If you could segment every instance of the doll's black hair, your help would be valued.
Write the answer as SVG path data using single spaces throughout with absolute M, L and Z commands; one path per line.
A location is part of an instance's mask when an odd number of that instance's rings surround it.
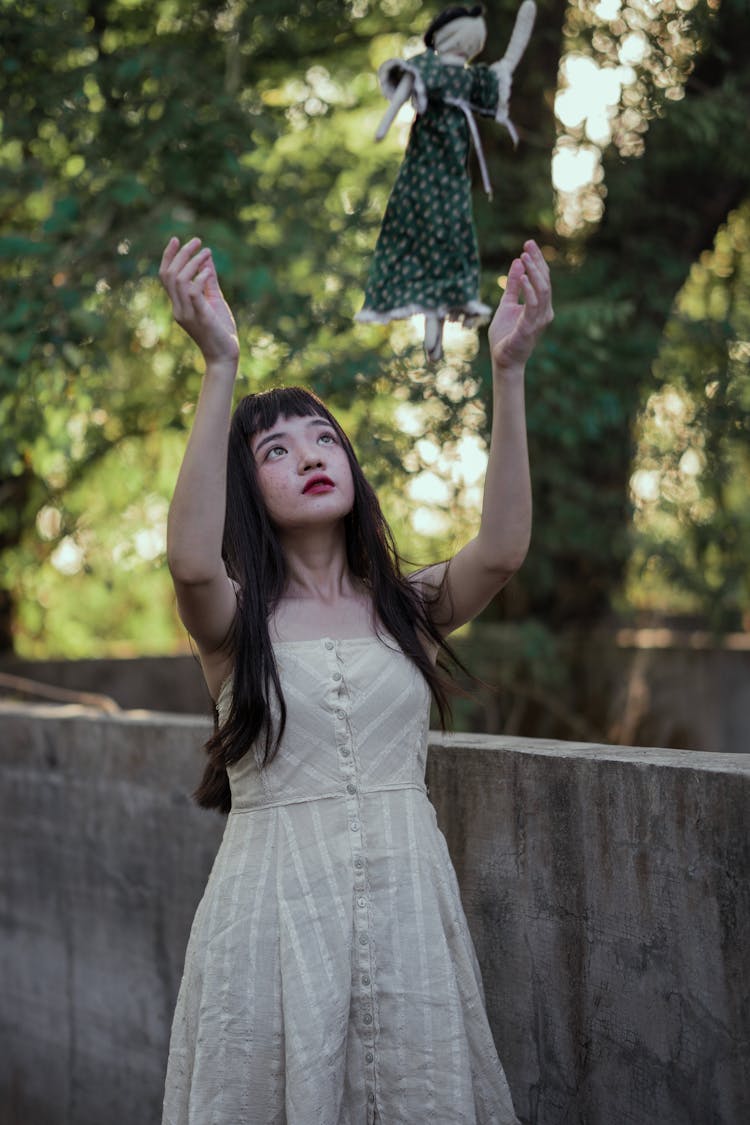
M 474 18 L 484 15 L 484 7 L 481 3 L 470 8 L 463 6 L 455 6 L 445 9 L 434 18 L 426 30 L 424 37 L 424 43 L 429 49 L 434 50 L 434 37 L 438 30 L 457 19 L 467 17 Z
M 429 607 L 445 591 L 445 580 L 433 594 L 420 593 L 401 571 L 402 562 L 375 493 L 364 474 L 347 435 L 320 399 L 305 388 L 281 387 L 245 396 L 237 405 L 231 423 L 228 446 L 226 511 L 222 553 L 228 575 L 238 590 L 237 614 L 224 648 L 233 659 L 232 702 L 225 722 L 220 726 L 214 709 L 214 733 L 205 746 L 208 758 L 203 778 L 194 795 L 199 805 L 228 812 L 232 803 L 226 766 L 238 761 L 258 741 L 264 753 L 262 765 L 268 764 L 277 752 L 285 727 L 286 707 L 268 626 L 268 615 L 283 594 L 287 574 L 284 554 L 260 493 L 251 441 L 253 436 L 274 426 L 279 417 L 322 417 L 329 423 L 348 457 L 354 484 L 354 505 L 344 520 L 347 561 L 352 572 L 369 592 L 379 622 L 422 673 L 430 687 L 444 730 L 450 713 L 448 690 L 457 690 L 445 677 L 444 671 L 452 664 L 467 671 L 430 616 Z M 419 634 L 436 644 L 440 660 L 437 667 L 428 659 Z M 272 717 L 272 700 L 279 706 L 276 721 Z

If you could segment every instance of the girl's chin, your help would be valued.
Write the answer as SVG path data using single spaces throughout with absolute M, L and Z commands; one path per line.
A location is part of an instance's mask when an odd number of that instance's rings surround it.
M 351 508 L 341 508 L 335 511 L 330 510 L 326 511 L 321 506 L 316 510 L 310 509 L 301 513 L 298 518 L 283 518 L 272 521 L 277 532 L 282 533 L 288 533 L 307 532 L 317 530 L 334 529 L 340 525 L 343 531 L 343 525 L 346 518 L 351 512 Z

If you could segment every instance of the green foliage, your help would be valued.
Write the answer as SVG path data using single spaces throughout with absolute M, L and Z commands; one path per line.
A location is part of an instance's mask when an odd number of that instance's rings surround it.
M 639 78 L 642 100 L 626 120 L 641 122 L 642 155 L 622 158 L 617 128 L 603 160 L 605 212 L 599 225 L 584 227 L 559 246 L 554 277 L 556 322 L 529 372 L 529 422 L 535 489 L 535 529 L 531 555 L 520 577 L 524 590 L 516 599 L 521 612 L 535 611 L 551 624 L 593 623 L 614 606 L 627 612 L 630 606 L 619 594 L 632 549 L 630 481 L 638 420 L 645 403 L 664 376 L 652 366 L 666 327 L 670 338 L 674 301 L 695 261 L 712 246 L 720 222 L 750 195 L 750 167 L 743 156 L 750 142 L 745 106 L 750 87 L 750 68 L 743 45 L 750 18 L 746 5 L 729 1 L 717 11 L 701 2 L 678 18 L 673 0 L 658 7 L 627 4 L 611 26 L 590 35 L 591 48 L 606 65 L 612 43 L 637 30 L 651 48 Z M 716 616 L 716 596 L 709 597 L 701 571 L 716 554 L 716 542 L 709 551 L 686 551 L 693 572 L 692 587 L 703 590 L 691 607 Z M 666 41 L 665 20 L 675 37 L 672 63 L 657 61 Z M 726 424 L 742 416 L 738 397 L 728 399 Z M 741 499 L 729 518 L 741 523 L 747 507 Z M 695 371 L 702 371 L 706 356 L 696 351 L 691 362 Z M 580 27 L 573 21 L 570 44 L 581 47 Z M 592 13 L 582 3 L 569 11 Z M 676 608 L 667 595 L 663 608 Z M 686 543 L 694 533 L 685 526 Z M 717 167 L 723 172 L 717 188 Z
M 350 414 L 376 477 L 386 478 L 395 458 L 378 454 L 388 442 L 368 417 L 370 404 L 382 422 L 383 364 L 372 334 L 356 334 L 351 319 L 363 273 L 364 248 L 378 216 L 362 178 L 372 168 L 383 198 L 388 168 L 369 142 L 379 107 L 371 61 L 370 7 L 360 3 L 363 18 L 342 19 L 342 5 L 315 4 L 315 17 L 300 3 L 208 4 L 146 0 L 136 5 L 31 3 L 0 8 L 0 28 L 9 61 L 0 74 L 5 109 L 0 140 L 0 275 L 6 297 L 0 316 L 0 481 L 5 502 L 0 510 L 3 580 L 19 597 L 18 642 L 24 650 L 81 651 L 63 622 L 81 613 L 76 584 L 85 573 L 93 601 L 104 583 L 116 600 L 146 581 L 146 571 L 136 565 L 129 582 L 114 577 L 124 568 L 117 543 L 86 506 L 86 487 L 106 496 L 115 528 L 134 501 L 126 486 L 133 474 L 108 471 L 111 450 L 147 447 L 152 436 L 185 430 L 200 385 L 193 347 L 175 327 L 154 277 L 166 238 L 197 233 L 212 246 L 226 292 L 238 313 L 244 353 L 241 391 L 291 379 L 313 385 Z M 137 643 L 97 612 L 88 633 L 91 649 Z M 56 534 L 40 539 L 36 529 L 40 514 L 54 509 Z M 32 561 L 45 576 L 45 594 L 22 579 Z M 164 603 L 172 603 L 162 552 L 158 558 Z M 174 477 L 159 484 L 161 497 L 169 496 Z M 47 601 L 43 642 L 38 607 Z
M 719 231 L 713 250 L 694 265 L 669 321 L 654 369 L 659 385 L 651 394 L 640 421 L 638 451 L 631 486 L 636 502 L 635 549 L 629 587 L 631 600 L 643 606 L 675 605 L 706 613 L 713 628 L 737 627 L 750 602 L 747 560 L 750 553 L 750 513 L 746 487 L 750 466 L 750 204 L 743 205 Z
M 176 430 L 119 440 L 100 461 L 94 474 L 95 489 L 89 474 L 65 490 L 64 499 L 46 503 L 36 515 L 35 535 L 25 537 L 23 547 L 10 555 L 10 576 L 19 594 L 18 624 L 26 655 L 41 657 L 51 653 L 69 656 L 121 655 L 125 656 L 170 651 L 180 630 L 164 565 L 164 542 L 168 496 L 176 476 L 185 441 Z
M 467 435 L 478 451 L 486 443 L 491 391 L 485 338 L 456 333 L 441 371 L 426 371 L 414 327 L 400 324 L 392 332 L 353 324 L 383 210 L 401 158 L 406 130 L 397 124 L 381 146 L 371 141 L 384 107 L 374 73 L 384 58 L 419 47 L 417 37 L 439 5 L 409 0 L 142 0 L 126 4 L 21 0 L 0 6 L 2 118 L 0 132 L 0 441 L 0 585 L 17 597 L 16 645 L 27 654 L 163 650 L 180 642 L 163 555 L 164 514 L 200 381 L 193 347 L 174 326 L 154 275 L 167 236 L 198 233 L 213 249 L 227 294 L 238 315 L 243 354 L 239 393 L 281 381 L 310 385 L 327 399 L 348 427 L 407 555 L 419 563 L 451 552 L 477 527 L 477 484 L 460 471 Z M 714 506 L 704 523 L 670 509 L 680 535 L 639 524 L 638 557 L 679 584 L 691 607 L 713 609 L 727 590 L 731 607 L 748 603 L 739 564 L 747 543 L 740 416 L 747 408 L 741 341 L 748 337 L 738 312 L 718 314 L 707 291 L 699 312 L 680 306 L 656 369 L 651 369 L 678 290 L 730 211 L 750 195 L 747 115 L 746 4 L 725 0 L 717 11 L 701 1 L 672 27 L 675 5 L 623 5 L 620 25 L 594 29 L 591 4 L 542 0 L 535 35 L 514 82 L 513 115 L 523 142 L 517 153 L 493 122 L 480 123 L 496 197 L 475 201 L 486 301 L 499 297 L 498 282 L 525 237 L 537 236 L 554 267 L 556 321 L 529 368 L 527 397 L 535 505 L 534 539 L 527 565 L 486 616 L 529 622 L 523 658 L 503 656 L 513 682 L 529 677 L 558 692 L 539 669 L 566 657 L 549 635 L 537 658 L 528 656 L 539 629 L 596 620 L 617 597 L 630 553 L 631 476 L 636 420 L 652 394 L 682 366 L 702 439 L 701 498 Z M 604 220 L 569 238 L 557 231 L 548 163 L 557 137 L 553 108 L 567 12 L 567 44 L 613 59 L 636 16 L 652 48 L 604 160 Z M 502 55 L 518 3 L 506 0 L 493 6 L 486 59 Z M 427 520 L 419 490 L 426 469 L 444 477 L 448 486 Z M 720 384 L 713 398 L 700 397 L 700 379 Z

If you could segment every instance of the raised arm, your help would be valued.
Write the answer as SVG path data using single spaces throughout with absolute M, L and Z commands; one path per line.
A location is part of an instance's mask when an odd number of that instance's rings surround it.
M 159 275 L 171 299 L 175 319 L 199 346 L 206 366 L 192 428 L 169 510 L 167 533 L 167 557 L 176 592 L 180 617 L 197 643 L 209 688 L 214 698 L 228 666 L 228 658 L 222 647 L 233 621 L 236 605 L 235 589 L 226 572 L 221 553 L 225 514 L 227 445 L 233 393 L 239 355 L 239 347 L 234 319 L 220 289 L 210 250 L 195 237 L 182 247 L 174 237 L 164 250 Z
M 413 75 L 405 71 L 391 97 L 389 107 L 381 120 L 374 139 L 379 142 L 385 137 L 398 112 L 411 95 L 414 83 Z
M 530 541 L 532 505 L 525 418 L 524 385 L 525 365 L 541 332 L 553 319 L 548 265 L 535 241 L 527 241 L 521 256 L 512 262 L 504 295 L 489 328 L 493 386 L 493 418 L 480 526 L 477 535 L 450 560 L 419 571 L 412 578 L 429 594 L 445 579 L 440 597 L 430 611 L 435 623 L 445 636 L 477 615 L 503 587 L 524 561 Z

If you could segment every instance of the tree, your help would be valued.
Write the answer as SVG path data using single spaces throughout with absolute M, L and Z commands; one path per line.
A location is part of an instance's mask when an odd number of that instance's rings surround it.
M 731 214 L 716 236 L 714 247 L 695 263 L 665 329 L 654 370 L 658 384 L 649 396 L 638 426 L 638 446 L 632 487 L 636 505 L 636 549 L 631 567 L 630 598 L 648 605 L 667 596 L 690 612 L 703 612 L 715 629 L 737 628 L 750 602 L 747 561 L 750 550 L 750 515 L 746 485 L 750 468 L 750 347 L 750 206 L 747 202 Z
M 9 299 L 1 313 L 0 546 L 4 563 L 0 641 L 10 644 L 9 604 L 22 584 L 28 616 L 36 561 L 64 549 L 73 565 L 93 567 L 86 584 L 120 582 L 114 554 L 134 550 L 137 519 L 152 520 L 152 541 L 141 545 L 144 565 L 159 567 L 158 526 L 199 377 L 152 281 L 166 236 L 197 231 L 212 245 L 228 295 L 239 312 L 245 359 L 243 390 L 282 377 L 312 385 L 339 409 L 384 497 L 406 554 L 418 554 L 426 542 L 413 530 L 413 507 L 402 498 L 410 481 L 421 482 L 441 447 L 457 463 L 471 437 L 480 450 L 490 396 L 485 345 L 463 336 L 439 372 L 424 370 L 416 332 L 401 324 L 392 332 L 352 325 L 385 201 L 401 157 L 403 138 L 395 128 L 381 147 L 370 141 L 383 107 L 373 72 L 385 57 L 416 47 L 428 17 L 417 0 L 188 3 L 147 0 L 125 6 L 90 0 L 62 6 L 18 2 L 0 8 L 6 53 L 2 73 L 4 113 L 0 149 L 0 271 Z M 523 141 L 518 154 L 492 122 L 482 126 L 496 199 L 475 199 L 487 300 L 523 238 L 532 233 L 545 246 L 554 268 L 556 322 L 530 368 L 528 401 L 535 498 L 535 531 L 530 559 L 487 617 L 541 620 L 550 628 L 598 620 L 620 590 L 631 547 L 629 486 L 636 419 L 656 384 L 650 369 L 676 296 L 694 262 L 747 191 L 747 65 L 740 52 L 748 16 L 740 0 L 694 6 L 632 0 L 604 24 L 592 4 L 544 0 L 528 52 L 515 77 L 512 111 Z M 561 55 L 575 47 L 608 65 L 636 28 L 651 50 L 623 97 L 603 164 L 600 205 L 582 231 L 560 226 L 548 171 L 557 133 L 553 111 Z M 438 544 L 449 550 L 477 516 L 448 487 Z M 493 9 L 487 59 L 502 55 L 517 5 L 507 0 Z M 131 534 L 125 549 L 98 532 L 114 505 Z M 83 483 L 99 478 L 109 499 L 93 523 Z M 523 652 L 552 652 L 536 633 Z
M 639 25 L 655 56 L 641 72 L 634 106 L 623 106 L 614 139 L 604 155 L 603 217 L 564 239 L 552 239 L 543 221 L 541 234 L 557 257 L 554 331 L 545 338 L 529 376 L 531 451 L 534 467 L 535 529 L 532 553 L 520 577 L 515 601 L 521 614 L 537 614 L 554 627 L 574 622 L 587 626 L 606 615 L 621 585 L 631 548 L 629 483 L 638 415 L 656 381 L 651 367 L 679 292 L 696 260 L 712 247 L 718 228 L 750 192 L 746 104 L 750 85 L 750 68 L 743 49 L 749 22 L 747 4 L 730 0 L 720 5 L 700 3 L 681 17 L 677 3 L 628 5 L 604 30 L 586 5 L 570 5 L 566 47 L 593 51 L 604 63 L 616 57 L 623 40 Z M 663 56 L 670 41 L 672 53 L 680 56 L 678 70 Z M 496 270 L 503 258 L 488 258 Z M 484 242 L 491 245 L 489 228 L 484 230 Z
M 13 576 L 61 542 L 85 557 L 86 513 L 68 508 L 77 486 L 122 443 L 184 428 L 197 393 L 198 373 L 155 285 L 142 283 L 155 269 L 168 235 L 199 232 L 213 249 L 227 291 L 241 316 L 247 375 L 255 385 L 277 378 L 278 368 L 348 399 L 356 371 L 360 393 L 359 425 L 364 425 L 366 401 L 378 392 L 379 353 L 353 335 L 350 287 L 358 263 L 357 216 L 362 206 L 356 137 L 359 100 L 375 87 L 366 58 L 371 40 L 367 17 L 337 3 L 185 3 L 178 8 L 164 0 L 125 5 L 80 0 L 71 5 L 18 3 L 0 8 L 0 27 L 7 50 L 2 71 L 4 113 L 0 167 L 3 208 L 0 269 L 7 298 L 1 317 L 0 549 L 6 562 L 0 586 L 0 652 L 12 645 Z M 324 66 L 344 47 L 346 60 L 335 83 Z M 351 109 L 351 118 L 328 127 L 337 102 Z M 26 553 L 8 563 L 26 533 Z M 27 534 L 41 520 L 42 538 Z

